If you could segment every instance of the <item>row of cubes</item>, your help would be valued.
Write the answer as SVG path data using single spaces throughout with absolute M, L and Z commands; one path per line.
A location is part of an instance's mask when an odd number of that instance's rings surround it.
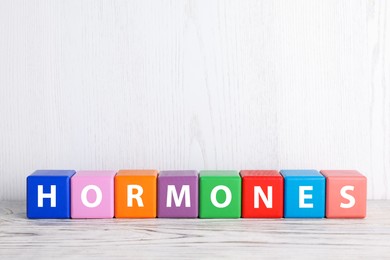
M 211 171 L 193 171 L 189 170 L 171 171 L 141 170 L 97 171 L 48 170 L 39 170 L 27 177 L 27 218 L 156 218 L 269 218 L 364 218 L 366 214 L 367 181 L 365 176 L 354 170 L 284 170 L 279 171 L 274 170 Z

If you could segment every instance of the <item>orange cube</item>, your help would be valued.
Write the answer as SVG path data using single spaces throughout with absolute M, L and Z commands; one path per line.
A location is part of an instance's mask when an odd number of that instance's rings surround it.
M 158 170 L 120 170 L 115 177 L 115 218 L 156 218 L 157 198 L 157 178 Z
M 366 215 L 367 183 L 367 178 L 356 170 L 322 170 L 321 172 L 326 178 L 326 218 L 364 218 Z

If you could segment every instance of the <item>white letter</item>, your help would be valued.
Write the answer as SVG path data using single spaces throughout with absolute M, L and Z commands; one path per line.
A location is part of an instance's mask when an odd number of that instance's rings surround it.
M 38 185 L 38 207 L 43 207 L 43 199 L 45 198 L 49 198 L 50 200 L 50 207 L 56 207 L 56 185 L 50 185 L 50 189 L 51 189 L 50 193 L 43 193 L 43 185 Z
M 102 200 L 102 192 L 100 188 L 98 186 L 94 185 L 88 185 L 82 190 L 81 197 L 82 202 L 86 207 L 91 208 L 93 208 L 99 206 Z M 96 194 L 96 198 L 94 202 L 92 203 L 89 202 L 87 198 L 87 195 L 90 190 L 94 190 Z
M 267 209 L 268 208 L 272 208 L 272 186 L 267 186 L 267 188 L 268 200 L 262 189 L 260 186 L 255 186 L 254 189 L 254 208 L 259 208 L 259 194 Z
M 219 208 L 223 208 L 227 207 L 230 203 L 232 199 L 232 195 L 230 189 L 227 187 L 223 185 L 217 185 L 212 191 L 210 197 L 212 203 L 215 207 Z M 225 202 L 221 203 L 219 203 L 216 199 L 217 192 L 220 190 L 222 190 L 225 192 L 226 196 Z
M 305 203 L 305 199 L 312 199 L 312 194 L 305 194 L 305 191 L 311 191 L 313 190 L 313 186 L 299 186 L 299 208 L 313 208 L 313 204 L 311 203 Z
M 352 191 L 354 190 L 354 186 L 343 186 L 341 190 L 340 191 L 340 195 L 344 198 L 348 200 L 349 200 L 349 202 L 348 204 L 342 203 L 340 205 L 341 208 L 352 208 L 355 204 L 355 199 L 352 195 L 348 194 L 347 193 L 348 190 Z
M 138 207 L 144 207 L 144 205 L 141 196 L 143 193 L 143 188 L 139 185 L 128 185 L 127 188 L 127 193 L 128 197 L 127 204 L 128 207 L 133 207 L 133 199 L 136 199 Z M 133 194 L 133 189 L 137 190 L 137 194 Z
M 172 207 L 172 197 L 173 197 L 175 204 L 176 207 L 180 207 L 182 201 L 184 196 L 185 196 L 185 207 L 191 207 L 190 202 L 190 189 L 189 185 L 183 185 L 180 192 L 180 195 L 178 196 L 175 186 L 176 185 L 168 185 L 167 190 L 167 202 L 166 206 L 168 207 Z

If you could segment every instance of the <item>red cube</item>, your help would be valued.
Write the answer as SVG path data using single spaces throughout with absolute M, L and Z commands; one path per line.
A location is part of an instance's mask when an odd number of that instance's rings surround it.
M 279 172 L 275 170 L 242 170 L 240 174 L 242 178 L 242 218 L 283 218 L 283 205 L 284 183 L 283 178 Z

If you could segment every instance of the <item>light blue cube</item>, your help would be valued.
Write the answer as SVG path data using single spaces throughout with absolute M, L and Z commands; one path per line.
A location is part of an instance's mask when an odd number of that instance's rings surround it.
M 281 170 L 280 172 L 284 178 L 284 218 L 323 218 L 325 215 L 325 177 L 315 170 Z

